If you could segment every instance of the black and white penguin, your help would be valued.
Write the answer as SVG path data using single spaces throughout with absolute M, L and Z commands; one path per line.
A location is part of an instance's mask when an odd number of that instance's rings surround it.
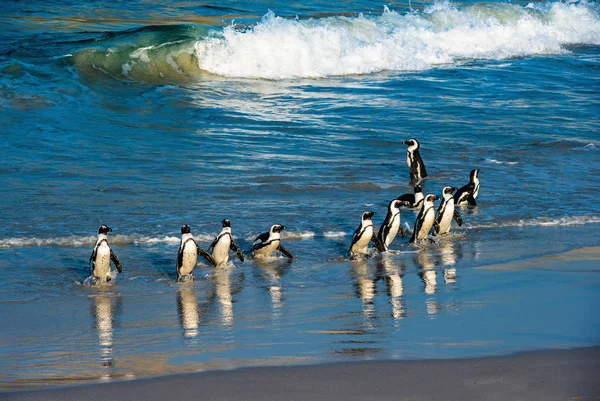
M 435 228 L 434 235 L 442 235 L 448 233 L 451 228 L 452 219 L 454 218 L 460 227 L 462 224 L 462 219 L 459 213 L 455 209 L 453 193 L 456 189 L 455 187 L 447 186 L 443 190 L 443 196 L 442 201 L 438 209 L 436 218 L 437 224 Z
M 353 235 L 352 242 L 349 251 L 351 259 L 355 259 L 360 256 L 367 255 L 368 253 L 368 245 L 372 240 L 375 244 L 377 249 L 383 249 L 383 245 L 379 243 L 374 233 L 372 218 L 376 213 L 375 212 L 367 211 L 362 214 L 361 223 L 355 231 Z
M 213 265 L 215 265 L 215 262 L 210 254 L 205 250 L 199 247 L 192 235 L 190 226 L 186 224 L 181 227 L 181 233 L 182 235 L 176 263 L 176 269 L 178 276 L 178 281 L 182 281 L 193 280 L 193 270 L 197 263 L 197 257 L 200 255 Z
M 421 208 L 424 197 L 423 193 L 423 189 L 421 185 L 415 185 L 413 189 L 414 194 L 404 194 L 396 198 L 401 201 L 408 202 L 411 208 Z
M 276 224 L 271 227 L 270 231 L 257 236 L 252 246 L 252 257 L 267 257 L 271 255 L 271 253 L 277 250 L 290 259 L 293 259 L 293 255 L 281 245 L 280 241 L 281 237 L 280 232 L 286 228 L 286 226 Z
M 390 245 L 398 233 L 398 231 L 403 239 L 404 235 L 404 231 L 401 226 L 400 206 L 411 207 L 410 203 L 406 201 L 402 201 L 395 199 L 390 202 L 388 206 L 388 212 L 378 232 L 377 236 L 379 248 L 377 249 L 381 252 L 384 252 L 388 250 Z
M 212 257 L 216 265 L 222 265 L 227 263 L 229 259 L 229 251 L 230 249 L 236 253 L 240 261 L 244 263 L 244 256 L 243 252 L 234 242 L 231 232 L 231 222 L 227 219 L 223 219 L 222 224 L 223 229 L 210 245 L 208 249 L 210 253 L 212 248 Z
M 425 198 L 421 209 L 419 213 L 415 222 L 412 236 L 409 243 L 412 243 L 427 239 L 429 233 L 433 225 L 437 224 L 435 217 L 434 201 L 440 198 L 433 194 L 428 194 Z
M 410 170 L 410 178 L 414 180 L 419 180 L 428 176 L 422 159 L 419 151 L 420 145 L 418 141 L 414 138 L 401 142 L 407 146 L 407 164 Z
M 98 230 L 98 238 L 89 260 L 89 264 L 91 269 L 94 280 L 102 282 L 110 282 L 112 278 L 111 273 L 111 268 L 110 263 L 113 262 L 118 272 L 122 273 L 122 266 L 117 256 L 115 255 L 110 246 L 107 239 L 107 233 L 112 231 L 112 229 L 105 225 L 101 225 Z
M 467 205 L 476 206 L 476 199 L 478 195 L 480 186 L 480 182 L 478 177 L 479 173 L 479 169 L 475 169 L 470 172 L 470 182 L 466 185 L 462 187 L 456 192 L 454 196 L 455 204 L 459 206 Z

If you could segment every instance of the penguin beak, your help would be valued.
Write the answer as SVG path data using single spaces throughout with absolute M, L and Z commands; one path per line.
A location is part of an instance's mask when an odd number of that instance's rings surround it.
M 287 226 L 281 225 L 280 228 L 280 230 L 283 230 L 287 228 Z
M 112 228 L 108 228 L 108 232 L 112 232 L 113 231 Z
M 407 141 L 402 141 L 401 143 L 405 145 L 407 145 Z

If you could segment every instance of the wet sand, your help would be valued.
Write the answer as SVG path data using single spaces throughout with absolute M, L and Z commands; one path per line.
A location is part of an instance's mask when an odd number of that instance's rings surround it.
M 0 400 L 128 400 L 291 400 L 556 400 L 597 400 L 600 396 L 600 346 L 587 348 L 530 352 L 509 356 L 458 360 L 386 361 L 286 367 L 248 368 L 234 370 L 178 375 L 147 379 L 55 389 L 0 393 Z

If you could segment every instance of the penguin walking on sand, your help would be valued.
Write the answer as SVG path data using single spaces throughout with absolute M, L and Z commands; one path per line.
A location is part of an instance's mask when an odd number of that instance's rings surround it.
M 420 143 L 415 139 L 414 138 L 401 142 L 407 146 L 407 164 L 410 170 L 410 178 L 413 180 L 420 180 L 428 176 L 427 174 L 424 163 L 420 155 L 419 148 L 420 150 Z
M 367 211 L 362 214 L 361 223 L 355 231 L 353 235 L 352 242 L 349 251 L 350 255 L 350 259 L 355 259 L 360 256 L 368 255 L 368 246 L 371 241 L 374 242 L 377 249 L 383 249 L 383 245 L 379 243 L 377 238 L 374 233 L 372 218 L 376 213 L 375 212 Z
M 437 224 L 435 228 L 434 235 L 442 235 L 448 233 L 451 228 L 452 219 L 454 218 L 460 227 L 462 224 L 462 219 L 459 213 L 455 209 L 453 193 L 456 189 L 455 187 L 447 186 L 443 190 L 443 196 L 442 201 L 438 209 L 436 218 Z
M 176 263 L 176 269 L 178 277 L 178 281 L 193 281 L 193 270 L 197 263 L 197 257 L 200 255 L 213 265 L 215 265 L 215 262 L 211 255 L 205 250 L 199 247 L 192 235 L 190 226 L 186 224 L 181 227 L 181 233 L 182 235 Z
M 479 176 L 479 169 L 475 169 L 470 172 L 470 182 L 466 185 L 462 187 L 456 192 L 454 196 L 455 204 L 459 206 L 467 205 L 476 206 L 476 199 L 478 195 L 480 186 Z
M 440 198 L 433 194 L 428 194 L 425 198 L 421 209 L 419 213 L 415 222 L 412 236 L 409 243 L 414 243 L 422 240 L 427 239 L 429 233 L 432 227 L 437 224 L 435 217 L 434 201 Z
M 404 231 L 401 226 L 401 218 L 400 209 L 402 206 L 406 207 L 410 207 L 411 203 L 394 199 L 389 203 L 387 214 L 378 232 L 377 237 L 378 240 L 376 245 L 381 246 L 377 249 L 381 252 L 384 252 L 388 250 L 390 245 L 398 233 L 400 233 L 401 237 L 404 238 Z
M 222 265 L 227 263 L 229 259 L 229 251 L 230 249 L 236 253 L 240 261 L 244 263 L 244 256 L 243 252 L 234 242 L 231 232 L 231 223 L 227 218 L 222 221 L 222 231 L 209 246 L 208 250 L 210 253 L 212 248 L 212 257 L 216 265 Z
M 262 258 L 270 256 L 273 252 L 277 250 L 290 259 L 293 259 L 293 255 L 280 244 L 281 236 L 281 231 L 285 229 L 286 226 L 275 224 L 270 229 L 270 231 L 257 236 L 252 246 L 252 256 Z
M 418 184 L 413 187 L 414 194 L 404 194 L 396 198 L 401 201 L 408 202 L 411 208 L 421 208 L 424 199 L 423 190 L 422 186 Z
M 110 263 L 113 262 L 119 274 L 122 272 L 122 266 L 118 258 L 112 250 L 108 242 L 107 237 L 108 232 L 112 232 L 112 229 L 105 225 L 101 225 L 98 230 L 98 237 L 95 246 L 89 259 L 89 263 L 92 274 L 95 281 L 106 282 L 110 282 L 112 278 L 111 273 L 111 268 Z

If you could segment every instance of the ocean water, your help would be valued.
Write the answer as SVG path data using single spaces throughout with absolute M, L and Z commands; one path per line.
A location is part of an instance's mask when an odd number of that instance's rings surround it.
M 600 209 L 600 5 L 591 1 L 433 2 L 383 3 L 361 0 L 342 2 L 183 2 L 3 1 L 0 5 L 0 222 L 0 390 L 39 387 L 248 366 L 386 359 L 450 358 L 506 354 L 524 350 L 597 345 L 600 339 L 600 283 L 597 257 L 555 256 L 563 252 L 600 246 Z M 403 139 L 418 138 L 429 175 L 424 181 L 425 192 L 439 194 L 445 185 L 466 185 L 471 168 L 480 168 L 481 187 L 477 208 L 461 208 L 464 224 L 430 245 L 410 246 L 407 238 L 397 238 L 390 253 L 355 262 L 346 259 L 351 236 L 365 210 L 373 210 L 375 227 L 381 224 L 390 200 L 411 190 Z M 188 223 L 201 246 L 207 247 L 219 231 L 222 218 L 230 218 L 237 243 L 245 249 L 275 222 L 288 226 L 282 241 L 296 259 L 251 260 L 215 269 L 199 262 L 194 283 L 176 284 L 175 268 L 180 225 Z M 111 286 L 86 286 L 87 264 L 100 223 L 113 227 L 109 240 L 125 268 Z M 403 209 L 402 224 L 411 230 L 417 212 Z

